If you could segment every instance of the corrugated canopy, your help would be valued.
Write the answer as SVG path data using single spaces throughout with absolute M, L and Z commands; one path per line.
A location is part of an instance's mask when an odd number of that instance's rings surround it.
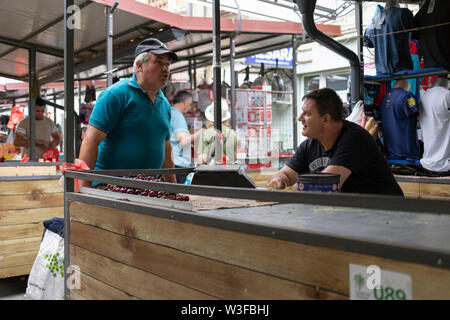
M 36 67 L 41 84 L 63 79 L 64 29 L 63 18 L 64 2 L 60 0 L 0 0 L 0 76 L 24 81 L 28 80 L 28 49 L 36 49 Z M 141 40 L 151 36 L 158 37 L 180 56 L 180 61 L 172 65 L 172 70 L 187 70 L 189 60 L 197 64 L 212 63 L 212 18 L 187 17 L 172 13 L 132 0 L 121 0 L 114 14 L 114 37 L 113 46 L 114 68 L 126 68 L 132 64 L 135 46 Z M 80 8 L 81 29 L 75 31 L 75 79 L 90 77 L 101 77 L 106 69 L 106 25 L 105 6 L 112 6 L 115 0 L 74 0 L 75 4 Z M 251 20 L 244 20 L 239 23 L 238 19 L 221 18 L 222 43 L 222 60 L 229 59 L 229 36 L 240 31 L 236 38 L 236 56 L 242 57 L 261 52 L 290 46 L 292 35 L 302 35 L 302 27 L 300 23 Z M 341 35 L 340 26 L 320 25 L 317 27 L 329 36 Z

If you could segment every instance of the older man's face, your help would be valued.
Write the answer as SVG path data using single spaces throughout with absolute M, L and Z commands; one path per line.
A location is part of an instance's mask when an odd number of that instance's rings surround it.
M 147 62 L 141 65 L 140 69 L 141 69 L 143 77 L 143 81 L 146 86 L 159 89 L 164 87 L 167 83 L 170 74 L 169 72 L 169 68 L 171 61 L 168 54 L 157 55 L 149 52 L 149 56 Z

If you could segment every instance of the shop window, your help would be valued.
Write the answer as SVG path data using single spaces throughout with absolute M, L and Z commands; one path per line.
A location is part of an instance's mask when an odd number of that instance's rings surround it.
M 305 77 L 304 82 L 305 80 L 305 89 L 306 93 L 316 89 L 319 89 L 320 80 L 320 76 L 318 74 L 317 76 L 313 76 Z

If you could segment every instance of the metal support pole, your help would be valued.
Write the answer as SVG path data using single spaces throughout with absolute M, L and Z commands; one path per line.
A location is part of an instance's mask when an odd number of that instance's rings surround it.
M 107 85 L 108 87 L 112 85 L 112 80 L 113 60 L 113 34 L 114 36 L 113 27 L 113 15 L 115 10 L 119 3 L 119 0 L 116 0 L 112 8 L 106 7 L 107 14 L 106 19 L 106 29 L 107 33 L 106 42 L 107 47 L 106 48 L 106 58 L 107 72 L 106 70 L 107 78 Z
M 197 86 L 197 79 L 196 64 L 195 60 L 194 58 L 193 65 L 193 88 L 195 89 Z
M 235 108 L 236 96 L 236 89 L 235 91 L 236 83 L 235 62 L 235 37 L 233 34 L 230 38 L 230 64 L 231 86 L 231 98 L 230 96 L 231 102 L 231 125 L 232 129 L 236 130 L 236 112 Z
M 298 116 L 297 112 L 298 106 L 297 104 L 298 100 L 297 75 L 297 52 L 298 46 L 299 48 L 298 42 L 295 36 L 293 36 L 292 39 L 292 44 L 293 66 L 293 72 L 292 79 L 293 95 L 292 99 L 293 117 L 293 145 L 294 151 L 296 147 L 297 149 L 298 143 Z
M 33 96 L 33 85 L 35 81 L 36 73 L 36 49 L 32 48 L 28 50 L 29 56 L 29 106 L 28 110 L 29 114 L 28 115 L 30 123 L 29 149 L 30 155 L 29 153 L 29 158 L 33 161 L 37 161 L 35 141 L 36 141 L 35 128 L 36 128 L 35 123 L 35 104 L 36 96 Z
M 188 74 L 189 78 L 190 88 L 193 89 L 193 85 L 192 68 L 192 62 L 189 58 L 188 63 Z
M 364 94 L 364 68 L 363 45 L 363 22 L 362 1 L 356 1 L 354 5 L 355 5 L 355 26 L 357 33 L 358 38 L 357 45 L 357 51 L 360 62 L 360 66 L 361 70 L 360 75 L 361 79 L 360 80 L 360 96 L 363 100 Z
M 214 100 L 214 127 L 216 131 L 222 132 L 221 107 L 221 70 L 221 49 L 220 22 L 220 0 L 214 0 L 212 3 L 213 37 L 213 58 Z M 219 138 L 216 137 L 215 142 L 215 161 L 217 162 L 222 160 L 222 147 Z
M 70 8 L 74 5 L 74 0 L 64 0 L 64 93 L 64 105 L 65 109 L 64 113 L 65 117 L 64 134 L 65 139 L 64 142 L 65 162 L 74 163 L 74 115 L 73 111 L 74 103 L 74 30 L 68 23 Z M 64 231 L 65 235 L 64 240 L 64 264 L 65 268 L 64 277 L 65 299 L 69 299 L 70 291 L 67 284 L 68 274 L 67 270 L 70 265 L 70 253 L 69 249 L 70 227 L 69 204 L 68 193 L 74 191 L 74 179 L 65 177 L 64 182 Z

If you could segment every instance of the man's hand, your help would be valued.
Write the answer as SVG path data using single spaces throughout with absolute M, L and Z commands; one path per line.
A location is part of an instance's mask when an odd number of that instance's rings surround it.
M 272 175 L 266 187 L 267 188 L 279 189 L 283 189 L 294 184 L 296 182 L 297 178 L 297 172 L 290 168 L 286 166 L 285 166 L 280 170 Z

